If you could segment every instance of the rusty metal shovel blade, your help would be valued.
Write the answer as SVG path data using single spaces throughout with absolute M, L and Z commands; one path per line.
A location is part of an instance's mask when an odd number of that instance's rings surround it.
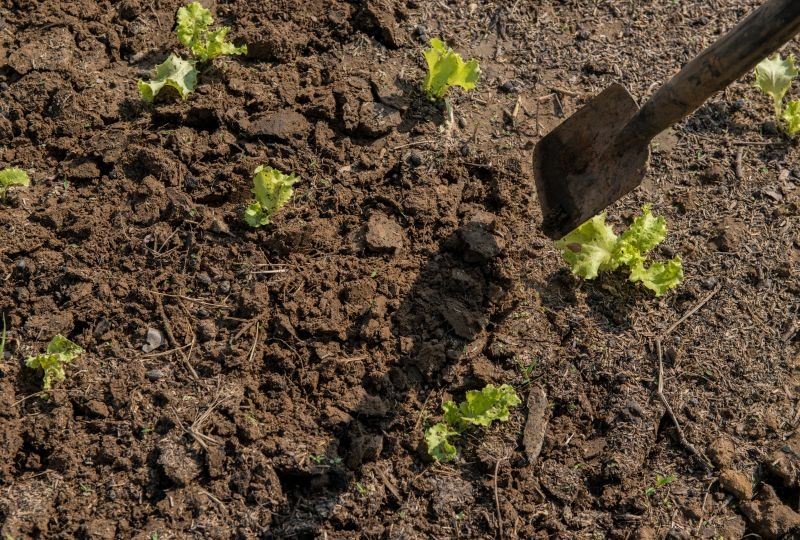
M 653 137 L 695 110 L 713 94 L 723 89 L 789 40 L 800 31 L 800 0 L 767 0 L 734 28 L 698 55 L 665 84 L 639 109 L 630 94 L 619 84 L 613 85 L 594 98 L 584 107 L 538 142 L 534 152 L 534 170 L 538 195 L 543 213 L 543 231 L 552 238 L 560 238 L 636 187 L 644 177 L 649 157 L 649 144 Z
M 545 234 L 553 238 L 560 238 L 604 209 L 641 182 L 649 160 L 649 141 L 633 141 L 622 148 L 622 155 L 615 152 L 612 146 L 620 131 L 639 110 L 634 99 L 623 86 L 614 83 L 539 141 L 534 150 L 534 168 L 537 191 L 544 218 L 542 225 Z

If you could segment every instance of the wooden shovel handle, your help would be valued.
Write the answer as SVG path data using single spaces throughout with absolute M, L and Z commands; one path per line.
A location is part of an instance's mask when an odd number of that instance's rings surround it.
M 722 90 L 780 47 L 800 31 L 800 0 L 768 0 L 720 39 L 703 51 L 654 94 L 620 133 L 617 139 L 618 143 L 627 144 L 633 141 L 648 141 L 695 110 L 716 92 Z

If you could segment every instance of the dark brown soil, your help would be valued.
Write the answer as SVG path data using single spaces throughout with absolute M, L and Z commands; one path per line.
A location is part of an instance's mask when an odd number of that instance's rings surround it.
M 643 186 L 608 210 L 611 221 L 622 225 L 647 201 L 669 221 L 670 235 L 658 255 L 682 255 L 686 282 L 660 300 L 613 274 L 589 283 L 573 277 L 543 233 L 531 169 L 531 149 L 537 140 L 609 84 L 618 80 L 640 100 L 760 2 L 749 0 L 439 2 L 371 0 L 301 0 L 205 2 L 250 55 L 215 61 L 190 99 L 148 107 L 140 101 L 135 83 L 178 46 L 172 27 L 179 1 L 48 2 L 0 1 L 0 165 L 27 169 L 33 184 L 0 204 L 0 307 L 9 331 L 0 369 L 0 530 L 5 538 L 689 538 L 794 537 L 800 530 L 798 469 L 800 452 L 800 163 L 798 147 L 775 130 L 769 102 L 746 76 L 659 139 Z M 441 402 L 487 384 L 513 384 L 530 408 L 518 407 L 508 423 L 463 436 L 457 463 L 432 464 L 422 443 L 424 428 L 439 419 Z M 478 58 L 483 71 L 477 91 L 450 93 L 454 116 L 421 96 L 422 51 L 431 37 L 441 37 L 465 56 Z M 255 167 L 264 164 L 301 175 L 294 197 L 267 228 L 249 229 L 242 219 Z M 46 401 L 40 394 L 42 376 L 23 364 L 59 332 L 86 349 Z M 662 344 L 664 396 L 683 432 L 678 431 L 657 395 L 658 343 Z

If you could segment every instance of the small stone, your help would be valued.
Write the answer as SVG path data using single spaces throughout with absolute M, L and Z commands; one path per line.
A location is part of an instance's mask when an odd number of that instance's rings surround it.
M 227 294 L 231 291 L 231 286 L 230 281 L 226 280 L 224 280 L 220 282 L 218 286 L 218 290 L 220 294 Z
M 707 290 L 713 289 L 718 283 L 719 282 L 718 278 L 714 277 L 710 277 L 702 280 L 701 283 L 702 287 Z
M 506 81 L 501 85 L 500 89 L 505 92 L 508 93 L 513 93 L 518 91 L 518 90 L 514 82 L 515 81 Z
M 415 152 L 410 155 L 409 160 L 412 166 L 417 167 L 421 165 L 422 163 L 422 157 L 417 153 Z
M 164 340 L 163 335 L 159 330 L 152 328 L 148 328 L 145 339 L 146 343 L 142 347 L 142 352 L 148 353 L 158 348 L 162 345 Z
M 157 381 L 165 377 L 166 375 L 162 370 L 156 369 L 148 370 L 145 375 L 146 375 L 147 379 L 153 382 Z
M 753 490 L 751 481 L 745 475 L 738 471 L 730 469 L 726 469 L 720 474 L 719 479 L 720 484 L 723 490 L 732 495 L 739 501 L 747 501 L 751 499 L 753 495 Z

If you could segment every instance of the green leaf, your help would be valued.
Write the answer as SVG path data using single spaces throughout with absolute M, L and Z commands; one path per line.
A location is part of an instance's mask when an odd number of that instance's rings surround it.
M 247 46 L 243 45 L 237 48 L 233 43 L 224 41 L 225 37 L 230 30 L 227 26 L 207 34 L 207 39 L 203 41 L 202 46 L 193 47 L 193 52 L 197 57 L 200 62 L 209 61 L 223 55 L 238 55 L 247 53 Z
M 560 250 L 565 260 L 571 266 L 573 273 L 585 279 L 595 279 L 601 270 L 612 270 L 617 268 L 611 259 L 617 247 L 617 237 L 614 233 L 612 227 L 605 222 L 606 214 L 602 213 L 587 221 L 555 243 L 555 247 Z
M 176 32 L 179 42 L 192 50 L 196 44 L 201 41 L 201 37 L 208 29 L 213 22 L 213 18 L 210 11 L 197 2 L 192 2 L 186 6 L 179 8 L 176 15 L 177 23 Z
M 798 75 L 793 56 L 789 55 L 785 60 L 781 58 L 780 54 L 776 53 L 775 55 L 760 62 L 755 68 L 756 86 L 773 98 L 776 117 L 780 118 L 782 114 L 782 99 L 790 87 L 793 79 Z
M 519 405 L 521 402 L 512 386 L 505 384 L 499 387 L 489 384 L 481 390 L 472 390 L 467 392 L 465 401 L 457 405 L 452 400 L 445 401 L 442 406 L 444 423 L 435 424 L 426 430 L 425 437 L 428 447 L 428 452 L 438 461 L 447 461 L 455 458 L 456 450 L 448 438 L 459 435 L 471 426 L 489 426 L 494 420 L 507 421 L 509 416 L 509 407 Z
M 785 123 L 784 130 L 788 136 L 792 137 L 800 133 L 800 100 L 795 100 L 788 103 L 783 114 L 783 119 Z
M 156 77 L 148 82 L 139 79 L 138 86 L 141 97 L 145 102 L 152 103 L 160 92 L 165 88 L 174 88 L 184 100 L 195 89 L 197 82 L 197 72 L 194 61 L 184 60 L 173 53 L 162 63 L 156 66 Z
M 246 54 L 247 50 L 246 44 L 238 48 L 232 42 L 225 42 L 225 38 L 229 31 L 230 27 L 222 27 L 213 31 L 209 31 L 209 27 L 214 22 L 209 10 L 203 7 L 196 1 L 188 5 L 180 8 L 177 13 L 177 26 L 176 31 L 179 41 L 184 45 L 189 48 L 196 60 L 202 64 L 223 55 Z
M 62 381 L 65 379 L 65 365 L 70 362 L 83 353 L 83 349 L 66 338 L 60 335 L 56 335 L 49 343 L 47 347 L 46 353 L 33 356 L 27 358 L 25 363 L 27 367 L 34 369 L 40 368 L 44 370 L 43 385 L 43 391 L 48 392 L 51 390 L 53 382 Z
M 8 189 L 12 186 L 17 186 L 26 187 L 30 185 L 30 180 L 28 175 L 24 170 L 17 168 L 7 168 L 0 171 L 0 197 L 4 198 Z
M 665 239 L 667 231 L 666 222 L 663 217 L 654 217 L 650 210 L 650 205 L 646 205 L 642 208 L 643 214 L 634 219 L 633 224 L 619 237 L 619 242 L 630 246 L 641 254 L 647 253 L 655 247 Z
M 606 224 L 604 213 L 597 216 L 586 222 L 555 243 L 567 263 L 571 266 L 573 273 L 585 279 L 594 279 L 600 271 L 608 271 L 623 267 L 628 269 L 630 282 L 639 282 L 659 296 L 677 285 L 684 278 L 680 259 L 676 258 L 666 264 L 655 262 L 648 267 L 646 254 L 664 240 L 667 232 L 666 221 L 661 217 L 652 216 L 649 205 L 644 205 L 642 213 L 620 237 L 615 236 L 612 228 Z
M 253 180 L 254 185 L 253 190 L 256 200 L 245 209 L 245 220 L 251 227 L 258 227 L 270 223 L 272 215 L 285 205 L 293 194 L 293 186 L 300 178 L 293 174 L 287 175 L 278 170 L 268 167 L 260 166 L 255 169 Z
M 505 384 L 499 387 L 490 384 L 481 390 L 471 390 L 466 393 L 466 401 L 461 403 L 459 407 L 460 417 L 459 422 L 482 426 L 489 426 L 494 420 L 507 421 L 509 416 L 509 407 L 519 405 L 521 401 L 512 386 Z
M 427 446 L 427 451 L 435 460 L 445 462 L 450 461 L 456 458 L 457 454 L 455 446 L 449 441 L 449 437 L 458 435 L 458 433 L 450 429 L 446 423 L 438 423 L 429 427 L 425 432 L 425 439 Z
M 428 72 L 423 82 L 423 89 L 430 100 L 442 98 L 451 86 L 460 86 L 466 90 L 474 89 L 480 74 L 480 67 L 476 59 L 464 62 L 461 56 L 448 47 L 441 39 L 433 38 L 431 42 L 431 47 L 423 52 L 428 68 Z
M 269 223 L 269 217 L 262 209 L 261 205 L 256 201 L 247 206 L 244 213 L 246 223 L 252 227 L 256 228 L 265 225 Z
M 630 268 L 629 280 L 632 282 L 640 282 L 647 288 L 653 291 L 656 296 L 661 296 L 676 286 L 682 281 L 684 276 L 680 257 L 676 257 L 665 264 L 658 262 L 654 262 L 647 268 L 641 263 Z

